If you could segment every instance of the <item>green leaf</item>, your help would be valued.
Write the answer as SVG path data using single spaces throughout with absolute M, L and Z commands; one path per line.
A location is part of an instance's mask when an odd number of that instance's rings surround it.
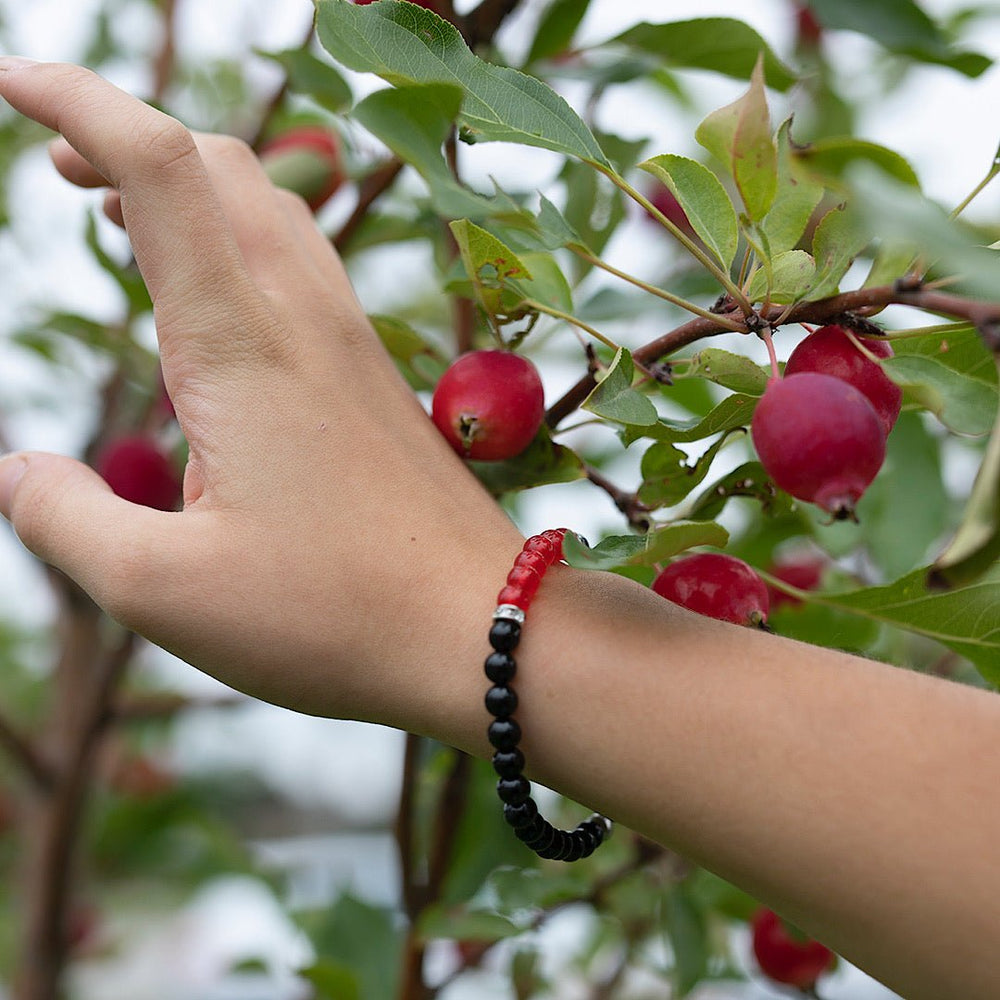
M 641 163 L 638 167 L 657 177 L 676 197 L 694 230 L 723 266 L 728 269 L 736 253 L 739 235 L 737 215 L 728 195 L 720 182 L 713 172 L 696 161 L 678 155 L 664 154 Z
M 903 412 L 888 438 L 886 459 L 879 474 L 860 500 L 857 513 L 864 530 L 863 538 L 872 561 L 883 571 L 883 579 L 895 579 L 928 559 L 935 544 L 940 541 L 944 526 L 948 524 L 951 504 L 943 483 L 940 456 L 940 443 L 928 431 L 921 413 Z
M 85 241 L 100 266 L 114 281 L 124 294 L 128 303 L 130 315 L 136 315 L 151 311 L 152 303 L 143 278 L 134 262 L 124 265 L 117 263 L 100 244 L 97 231 L 96 213 L 92 210 L 88 213 L 85 231 Z
M 721 432 L 749 426 L 757 401 L 757 397 L 741 394 L 734 394 L 724 399 L 703 417 L 683 421 L 660 418 L 652 427 L 638 427 L 626 433 L 626 445 L 641 437 L 649 437 L 659 441 L 683 443 L 697 441 Z
M 766 296 L 773 303 L 781 304 L 794 302 L 805 295 L 811 286 L 815 276 L 815 262 L 811 255 L 801 250 L 789 250 L 774 257 L 770 263 L 770 275 L 767 268 L 761 267 L 755 273 L 746 290 L 747 297 L 753 302 L 763 301 Z
M 493 911 L 467 909 L 463 907 L 448 907 L 436 905 L 427 908 L 421 913 L 417 928 L 422 939 L 426 941 L 438 938 L 474 942 L 494 942 L 520 934 L 523 930 L 507 918 Z
M 935 414 L 945 426 L 958 433 L 973 435 L 989 434 L 996 417 L 998 396 L 996 386 L 959 373 L 934 359 L 910 355 L 897 355 L 882 362 L 883 368 L 892 380 L 903 387 L 907 395 Z
M 718 348 L 706 348 L 691 356 L 683 377 L 698 376 L 737 392 L 755 396 L 761 396 L 765 390 L 770 376 L 768 371 L 744 355 L 735 354 Z
M 520 260 L 525 267 L 530 270 L 531 278 L 512 279 L 509 284 L 523 296 L 556 308 L 567 313 L 572 313 L 574 307 L 571 287 L 555 259 L 550 253 L 530 252 L 520 253 Z
M 921 336 L 892 339 L 892 346 L 897 356 L 917 356 L 930 358 L 954 371 L 996 387 L 998 380 L 995 357 L 987 348 L 975 328 L 970 325 L 963 328 L 950 330 L 947 334 L 933 333 Z
M 527 58 L 529 64 L 564 53 L 568 49 L 576 31 L 587 12 L 590 0 L 554 0 L 543 13 Z
M 328 960 L 321 960 L 304 969 L 300 970 L 298 974 L 313 986 L 317 1000 L 362 1000 L 357 975 L 348 966 Z
M 562 98 L 541 81 L 514 70 L 484 62 L 469 51 L 456 27 L 428 10 L 393 0 L 358 6 L 343 0 L 316 0 L 319 41 L 336 60 L 352 70 L 374 73 L 393 84 L 442 83 L 461 86 L 464 96 L 459 120 L 465 141 L 504 141 L 536 146 L 606 166 L 609 162 L 589 129 Z
M 815 276 L 807 296 L 811 300 L 818 300 L 836 294 L 840 281 L 856 257 L 870 241 L 870 232 L 861 225 L 858 211 L 835 207 L 827 213 L 816 228 L 813 241 L 813 256 L 815 263 Z
M 810 0 L 810 6 L 824 27 L 856 31 L 868 36 L 889 50 L 928 62 L 948 66 L 970 77 L 979 76 L 993 63 L 988 57 L 973 52 L 955 51 L 945 34 L 913 0 L 878 0 L 878 2 L 860 3 L 855 0 Z
M 493 213 L 495 207 L 489 200 L 462 187 L 455 179 L 445 159 L 442 147 L 458 115 L 463 93 L 460 88 L 449 84 L 433 83 L 380 89 L 355 106 L 352 117 L 388 146 L 397 156 L 414 167 L 428 184 L 436 211 L 447 217 L 468 216 L 479 219 Z
M 880 242 L 869 272 L 863 284 L 863 288 L 878 287 L 890 284 L 908 273 L 918 254 L 913 244 L 907 241 L 895 239 L 888 239 Z
M 945 592 L 930 590 L 927 585 L 928 568 L 918 569 L 890 585 L 868 588 L 848 593 L 811 597 L 818 603 L 843 609 L 873 620 L 896 625 L 908 631 L 934 639 L 972 662 L 990 684 L 1000 686 L 1000 569 L 995 567 L 984 578 L 970 586 Z
M 351 89 L 339 72 L 331 65 L 321 60 L 305 49 L 293 49 L 271 52 L 257 49 L 255 53 L 280 64 L 286 72 L 289 89 L 294 92 L 307 95 L 328 111 L 338 113 L 347 109 L 352 101 Z
M 877 232 L 880 238 L 911 243 L 938 272 L 956 275 L 959 279 L 950 289 L 959 293 L 992 301 L 996 298 L 998 276 L 998 262 L 996 253 L 980 245 L 976 234 L 970 231 L 959 221 L 951 219 L 945 209 L 910 187 L 901 184 L 870 166 L 862 166 L 852 172 L 850 180 L 856 209 L 863 214 L 872 232 Z
M 567 226 L 579 234 L 579 241 L 598 256 L 618 229 L 625 216 L 625 199 L 621 191 L 606 178 L 587 165 L 574 160 L 566 160 L 559 176 L 567 192 L 564 213 Z M 592 267 L 588 262 L 577 260 L 577 280 Z
M 979 578 L 1000 556 L 1000 421 L 993 428 L 986 452 L 957 532 L 932 566 L 930 581 L 933 586 L 951 588 L 966 585 Z
M 850 166 L 858 162 L 869 162 L 908 187 L 919 188 L 919 180 L 913 168 L 905 158 L 889 148 L 851 136 L 821 138 L 804 146 L 796 146 L 793 151 L 795 161 L 804 166 L 814 175 L 826 178 L 841 178 Z
M 774 203 L 763 221 L 761 227 L 771 254 L 776 255 L 794 248 L 802 237 L 815 210 L 823 196 L 823 186 L 812 179 L 795 160 L 790 132 L 791 119 L 787 119 L 779 128 L 776 138 L 778 174 Z
M 768 85 L 780 91 L 788 90 L 796 81 L 796 74 L 782 62 L 759 34 L 741 20 L 716 17 L 657 24 L 640 23 L 604 44 L 619 43 L 638 51 L 651 54 L 668 67 L 711 70 L 738 79 L 750 79 L 759 58 L 763 60 L 763 68 Z
M 317 954 L 317 964 L 327 968 L 349 970 L 355 974 L 361 998 L 396 996 L 402 954 L 403 932 L 390 910 L 378 908 L 348 894 L 343 894 L 327 910 L 296 913 L 296 918 L 307 934 Z M 338 1000 L 349 995 L 332 993 Z M 342 977 L 332 981 L 339 983 L 347 981 Z
M 638 491 L 638 499 L 651 509 L 674 506 L 682 501 L 704 480 L 715 457 L 727 438 L 727 434 L 723 434 L 691 465 L 687 464 L 687 456 L 670 443 L 662 442 L 651 445 L 643 455 L 641 466 L 643 480 Z
M 731 497 L 746 497 L 759 501 L 764 515 L 778 517 L 786 515 L 792 510 L 794 502 L 786 493 L 777 489 L 760 462 L 752 461 L 744 463 L 715 482 L 697 498 L 688 512 L 688 517 L 699 520 L 714 518 L 721 512 Z
M 412 388 L 418 390 L 432 390 L 449 364 L 440 352 L 407 323 L 394 317 L 374 314 L 369 319 L 384 346 Z
M 686 997 L 708 974 L 708 961 L 711 952 L 705 915 L 683 883 L 674 884 L 661 902 L 660 918 L 662 928 L 669 941 L 674 960 L 672 974 L 674 993 L 677 997 Z
M 522 490 L 543 485 L 572 482 L 585 477 L 583 462 L 571 449 L 553 442 L 544 426 L 534 440 L 524 452 L 512 459 L 487 462 L 469 461 L 468 465 L 489 492 L 495 496 L 508 492 Z
M 658 415 L 654 406 L 648 398 L 632 388 L 634 368 L 630 352 L 624 348 L 620 348 L 605 375 L 583 402 L 581 408 L 596 415 L 621 424 L 647 427 L 657 424 Z
M 496 237 L 467 219 L 451 222 L 450 228 L 456 240 L 466 272 L 473 284 L 478 300 L 488 315 L 496 320 L 504 311 L 502 292 L 515 279 L 531 279 L 532 275 L 517 254 Z
M 726 166 L 740 193 L 748 216 L 752 220 L 760 220 L 766 215 L 774 200 L 777 184 L 777 150 L 772 135 L 764 85 L 762 61 L 758 60 L 747 92 L 736 101 L 710 114 L 696 129 L 696 139 Z
M 724 548 L 728 541 L 728 533 L 722 526 L 710 521 L 676 521 L 645 535 L 609 536 L 593 547 L 589 547 L 575 534 L 569 532 L 564 540 L 564 556 L 569 564 L 577 568 L 601 570 L 610 570 L 628 566 L 651 566 L 667 560 L 681 552 L 696 546 Z

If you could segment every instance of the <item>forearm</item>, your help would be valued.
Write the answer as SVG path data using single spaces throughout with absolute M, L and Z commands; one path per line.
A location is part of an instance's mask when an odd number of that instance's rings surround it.
M 1000 926 L 1000 878 L 989 860 L 1000 835 L 996 788 L 1000 786 L 1000 698 L 960 685 L 690 615 L 620 577 L 560 569 L 549 573 L 529 617 L 518 652 L 519 719 L 530 775 L 678 851 L 757 895 L 907 997 L 994 997 L 1000 990 L 1000 961 L 989 962 L 987 945 Z M 490 607 L 471 626 L 475 637 L 448 666 L 447 681 L 423 729 L 481 755 L 488 754 L 482 669 Z

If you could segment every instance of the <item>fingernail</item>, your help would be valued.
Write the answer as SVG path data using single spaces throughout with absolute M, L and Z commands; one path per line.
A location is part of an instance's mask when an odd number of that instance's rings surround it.
M 0 458 L 0 514 L 9 519 L 14 492 L 27 467 L 27 462 L 23 455 L 16 453 L 12 453 Z
M 37 61 L 18 56 L 0 56 L 0 71 L 8 71 L 23 68 L 34 65 L 38 65 Z

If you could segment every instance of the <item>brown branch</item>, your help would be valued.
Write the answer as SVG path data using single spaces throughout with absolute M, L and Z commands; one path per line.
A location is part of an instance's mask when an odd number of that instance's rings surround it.
M 272 120 L 282 105 L 289 91 L 289 79 L 287 73 L 280 86 L 265 106 L 260 116 L 256 131 L 247 141 L 254 150 L 258 149 L 262 142 Z M 309 21 L 308 28 L 298 48 L 303 50 L 308 48 L 311 43 L 315 30 L 315 14 Z
M 412 922 L 416 920 L 421 906 L 421 902 L 414 862 L 414 841 L 415 797 L 421 738 L 413 733 L 407 733 L 405 742 L 404 761 L 399 803 L 394 830 L 400 866 L 400 888 L 406 914 Z
M 0 745 L 21 768 L 39 789 L 51 789 L 55 780 L 54 772 L 30 740 L 9 720 L 0 714 Z
M 521 0 L 483 0 L 480 4 L 466 16 L 459 26 L 469 47 L 474 50 L 479 46 L 489 44 L 506 19 L 518 9 Z
M 587 479 L 606 492 L 612 500 L 619 511 L 625 515 L 630 525 L 642 532 L 648 531 L 651 523 L 648 516 L 650 508 L 638 500 L 638 494 L 623 490 L 605 477 L 596 469 L 586 465 L 584 471 Z
M 792 307 L 771 306 L 761 318 L 768 323 L 826 323 L 839 319 L 850 319 L 850 314 L 871 315 L 893 304 L 908 305 L 933 313 L 967 320 L 977 328 L 991 350 L 1000 351 L 1000 304 L 983 302 L 922 288 L 914 288 L 898 283 L 894 285 L 859 289 L 814 302 L 802 302 Z M 685 323 L 634 351 L 632 358 L 641 365 L 648 366 L 697 341 L 732 331 L 730 327 L 699 317 Z M 594 377 L 587 373 L 548 409 L 545 420 L 548 428 L 554 428 L 577 408 L 596 385 Z M 741 320 L 742 316 L 736 309 L 720 315 L 731 320 Z
M 176 51 L 176 22 L 177 0 L 159 0 L 162 11 L 162 23 L 163 35 L 161 45 L 152 63 L 153 79 L 152 103 L 159 107 L 163 105 L 166 94 L 174 74 Z
M 392 184 L 405 165 L 400 159 L 393 157 L 372 171 L 361 183 L 357 203 L 352 213 L 332 240 L 334 247 L 339 253 L 343 253 L 349 242 L 364 220 L 371 206 Z
M 428 901 L 434 901 L 439 897 L 446 877 L 461 818 L 465 810 L 471 773 L 471 757 L 455 749 L 453 762 L 437 805 L 434 830 L 428 860 Z
M 132 694 L 121 698 L 108 710 L 108 723 L 117 723 L 144 722 L 154 720 L 169 719 L 183 712 L 205 709 L 220 709 L 243 706 L 248 702 L 246 696 L 235 694 L 222 694 L 215 697 L 195 698 L 169 693 L 161 694 Z

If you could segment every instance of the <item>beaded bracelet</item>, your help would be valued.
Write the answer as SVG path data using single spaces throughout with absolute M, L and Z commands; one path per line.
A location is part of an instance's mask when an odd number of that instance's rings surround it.
M 488 639 L 494 651 L 485 660 L 485 673 L 493 685 L 486 693 L 486 709 L 495 717 L 488 730 L 488 739 L 496 750 L 491 761 L 498 776 L 497 793 L 503 804 L 503 815 L 517 837 L 542 858 L 569 862 L 588 857 L 610 835 L 611 820 L 595 813 L 571 831 L 558 830 L 542 817 L 530 793 L 530 782 L 522 775 L 526 760 L 518 747 L 522 733 L 519 725 L 513 716 L 519 702 L 511 684 L 517 670 L 512 653 L 519 641 L 527 610 L 548 567 L 562 559 L 562 545 L 566 529 L 554 529 L 529 538 L 518 555 L 499 596 Z

